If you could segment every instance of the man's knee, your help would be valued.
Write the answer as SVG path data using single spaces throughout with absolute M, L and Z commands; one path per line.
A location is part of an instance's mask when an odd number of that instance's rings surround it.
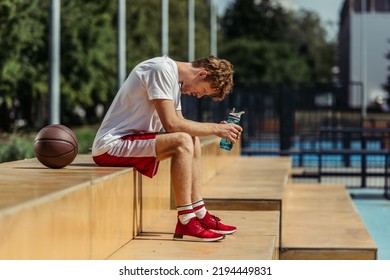
M 186 153 L 193 157 L 194 153 L 194 146 L 193 137 L 186 133 L 182 132 L 177 132 L 175 133 L 169 133 L 157 135 L 156 140 L 156 151 L 157 159 L 160 160 L 170 157 L 176 154 L 181 154 Z
M 178 147 L 179 151 L 186 152 L 193 154 L 194 150 L 194 141 L 191 135 L 188 134 L 183 132 L 179 132 L 181 133 L 177 133 L 177 149 Z

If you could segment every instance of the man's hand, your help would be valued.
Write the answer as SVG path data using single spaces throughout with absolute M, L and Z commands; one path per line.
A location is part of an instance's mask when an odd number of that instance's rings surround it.
M 242 127 L 236 124 L 223 121 L 220 123 L 205 123 L 188 120 L 184 118 L 180 111 L 176 111 L 173 104 L 172 100 L 156 99 L 153 101 L 161 122 L 166 132 L 170 133 L 177 132 L 185 132 L 193 136 L 202 136 L 215 135 L 221 138 L 225 138 L 235 144 L 241 135 Z
M 242 127 L 236 124 L 232 123 L 227 123 L 226 121 L 222 121 L 218 126 L 218 130 L 216 135 L 219 137 L 224 138 L 232 142 L 232 143 L 236 143 L 236 142 L 240 137 L 243 130 Z

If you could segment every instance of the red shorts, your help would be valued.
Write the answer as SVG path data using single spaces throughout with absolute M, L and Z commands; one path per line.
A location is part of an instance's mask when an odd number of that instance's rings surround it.
M 133 167 L 142 174 L 151 178 L 157 173 L 159 163 L 156 159 L 155 140 L 157 133 L 146 133 L 148 134 L 130 135 L 122 137 L 117 145 L 107 152 L 101 155 L 95 156 L 92 158 L 98 166 Z

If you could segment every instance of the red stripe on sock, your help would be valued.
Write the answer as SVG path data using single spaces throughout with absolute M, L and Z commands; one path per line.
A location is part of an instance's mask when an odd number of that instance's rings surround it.
M 193 213 L 195 211 L 192 209 L 187 209 L 189 210 L 184 210 L 178 211 L 178 215 L 181 215 Z
M 206 206 L 203 204 L 198 206 L 192 209 L 195 211 L 197 211 Z

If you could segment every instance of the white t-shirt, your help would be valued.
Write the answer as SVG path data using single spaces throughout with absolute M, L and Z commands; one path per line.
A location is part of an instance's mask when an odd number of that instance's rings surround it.
M 167 99 L 173 101 L 176 110 L 181 110 L 181 105 L 180 98 L 181 94 L 178 77 L 178 69 L 176 63 L 167 56 L 163 56 L 150 59 L 140 63 L 134 68 L 118 92 L 105 116 L 93 142 L 92 151 L 92 156 L 97 156 L 103 154 L 111 149 L 122 136 L 132 134 L 137 134 L 155 132 L 159 132 L 163 127 L 153 103 L 152 99 Z

